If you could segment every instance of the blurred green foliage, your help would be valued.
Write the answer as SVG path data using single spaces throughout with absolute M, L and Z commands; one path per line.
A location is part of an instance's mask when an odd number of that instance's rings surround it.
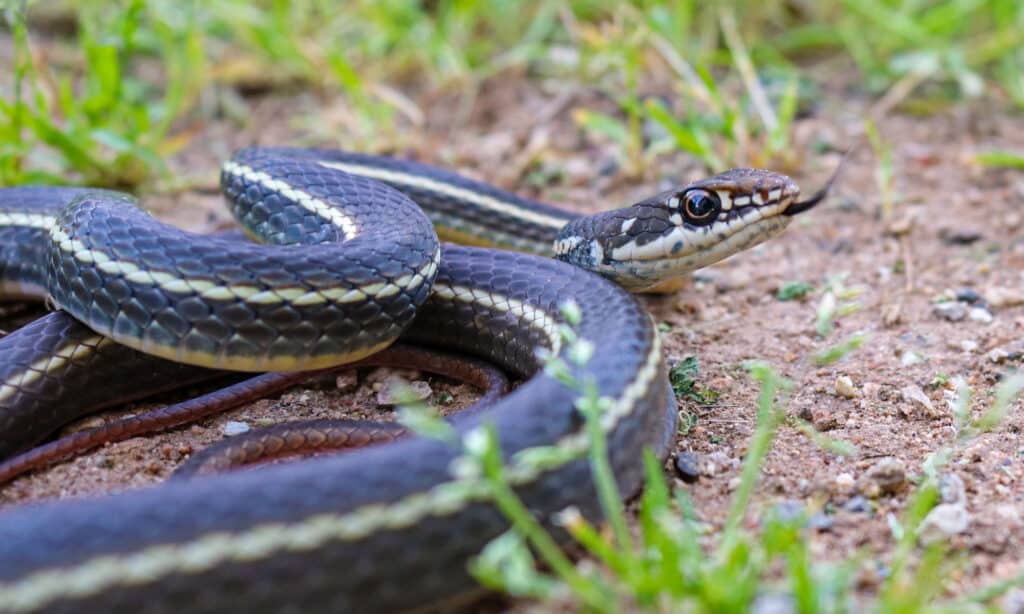
M 5 184 L 44 180 L 135 188 L 165 172 L 162 160 L 190 138 L 187 119 L 203 112 L 196 105 L 220 85 L 249 90 L 309 89 L 322 94 L 344 96 L 357 120 L 351 124 L 356 143 L 370 143 L 394 130 L 395 124 L 422 120 L 417 104 L 403 93 L 420 87 L 453 89 L 471 96 L 489 79 L 512 70 L 534 78 L 556 78 L 602 93 L 614 106 L 576 109 L 574 117 L 585 131 L 617 144 L 625 173 L 638 173 L 651 157 L 672 150 L 688 151 L 712 171 L 734 164 L 797 163 L 791 150 L 791 124 L 798 111 L 813 104 L 816 92 L 801 68 L 811 59 L 846 56 L 859 69 L 867 92 L 895 92 L 906 104 L 926 111 L 944 103 L 990 93 L 1024 108 L 1024 4 L 1014 0 L 848 0 L 832 3 L 733 0 L 729 2 L 550 0 L 517 3 L 500 0 L 351 0 L 342 4 L 325 0 L 224 0 L 213 3 L 171 0 L 86 0 L 38 3 L 0 1 L 12 45 L 11 70 L 0 72 L 0 182 Z

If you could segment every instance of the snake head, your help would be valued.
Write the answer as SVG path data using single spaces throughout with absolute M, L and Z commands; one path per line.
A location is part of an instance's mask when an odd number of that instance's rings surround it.
M 637 293 L 670 286 L 685 274 L 723 259 L 779 234 L 797 214 L 811 209 L 826 196 L 833 180 L 810 199 L 799 201 L 800 189 L 794 181 L 785 175 L 760 169 L 732 169 L 721 174 L 670 190 L 643 200 L 629 207 L 575 220 L 561 230 L 554 246 L 556 258 L 600 274 Z

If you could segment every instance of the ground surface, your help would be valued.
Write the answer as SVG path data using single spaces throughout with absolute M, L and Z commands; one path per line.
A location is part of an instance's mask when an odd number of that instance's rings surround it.
M 699 356 L 699 384 L 720 393 L 715 404 L 680 403 L 691 427 L 677 438 L 676 451 L 694 453 L 702 477 L 694 484 L 675 483 L 689 492 L 700 515 L 713 526 L 723 519 L 753 424 L 756 388 L 739 365 L 747 359 L 765 359 L 796 384 L 787 412 L 812 423 L 827 436 L 852 442 L 857 451 L 847 459 L 828 452 L 795 428 L 784 426 L 767 461 L 751 522 L 776 503 L 804 505 L 815 516 L 813 542 L 823 555 L 865 548 L 871 563 L 860 577 L 865 591 L 878 582 L 892 541 L 887 516 L 902 511 L 908 487 L 929 454 L 955 436 L 944 379 L 961 375 L 976 391 L 976 411 L 984 407 L 998 378 L 1013 366 L 1014 345 L 1024 329 L 1024 247 L 1019 230 L 1024 214 L 1024 177 L 1019 172 L 982 170 L 969 161 L 975 151 L 1024 144 L 1024 124 L 993 109 L 958 107 L 924 118 L 890 114 L 877 120 L 880 132 L 893 148 L 893 208 L 888 220 L 882 220 L 876 160 L 861 131 L 871 103 L 827 82 L 816 111 L 796 124 L 795 167 L 789 170 L 810 194 L 839 163 L 840 155 L 811 146 L 829 143 L 834 151 L 852 149 L 834 196 L 776 240 L 705 271 L 677 295 L 642 299 L 665 331 L 668 360 Z M 682 156 L 658 158 L 639 178 L 616 172 L 614 148 L 585 138 L 570 118 L 574 107 L 601 103 L 562 86 L 509 78 L 488 85 L 470 107 L 448 97 L 420 100 L 426 123 L 406 130 L 399 153 L 453 169 L 584 212 L 623 205 L 674 184 L 701 177 L 702 169 Z M 389 410 L 376 407 L 372 380 L 381 377 L 363 372 L 355 391 L 339 390 L 333 380 L 292 391 L 233 413 L 168 433 L 118 443 L 0 488 L 0 507 L 48 498 L 87 495 L 156 483 L 166 478 L 189 453 L 223 437 L 228 420 L 255 426 L 284 417 L 384 416 Z M 192 179 L 199 188 L 147 200 L 161 218 L 202 233 L 231 224 L 214 191 L 217 165 L 237 147 L 254 143 L 346 146 L 335 137 L 341 104 L 305 95 L 254 99 L 244 125 L 209 121 L 192 126 L 197 136 L 172 162 L 177 174 Z M 968 556 L 950 591 L 957 592 L 1018 573 L 1024 537 L 1023 407 L 1017 403 L 1004 425 L 953 459 L 952 470 L 964 482 L 969 524 L 953 541 Z M 859 289 L 860 310 L 841 319 L 832 337 L 823 341 L 814 332 L 816 309 L 826 282 L 843 274 L 845 287 Z M 866 345 L 840 362 L 820 369 L 808 357 L 855 330 L 871 335 Z M 982 310 L 954 322 L 934 314 L 935 302 L 966 287 L 980 295 Z M 779 301 L 776 290 L 791 280 L 812 284 L 818 290 L 802 301 Z M 431 379 L 434 402 L 450 393 L 456 406 L 472 400 L 472 390 Z M 898 459 L 906 477 L 888 460 L 882 464 L 896 474 L 880 496 L 869 470 L 888 457 Z M 835 392 L 840 376 L 851 378 L 853 399 Z

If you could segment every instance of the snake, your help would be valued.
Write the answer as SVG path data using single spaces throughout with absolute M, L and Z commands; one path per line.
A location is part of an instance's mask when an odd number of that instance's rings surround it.
M 634 293 L 671 289 L 688 273 L 776 236 L 799 214 L 821 202 L 829 186 L 802 202 L 798 185 L 785 175 L 758 169 L 736 169 L 667 190 L 619 209 L 584 215 L 516 195 L 457 173 L 408 160 L 333 150 L 255 147 L 239 150 L 221 169 L 221 186 L 233 215 L 250 239 L 191 234 L 159 222 L 125 194 L 87 188 L 29 186 L 0 189 L 0 295 L 8 299 L 45 298 L 55 310 L 0 339 L 0 459 L 28 448 L 77 415 L 202 378 L 211 368 L 256 372 L 318 369 L 364 358 L 400 340 L 482 358 L 521 380 L 513 391 L 453 427 L 459 441 L 468 441 L 484 427 L 495 429 L 506 480 L 530 511 L 553 531 L 557 512 L 573 506 L 589 519 L 601 516 L 587 457 L 589 440 L 576 405 L 580 392 L 545 369 L 545 357 L 567 357 L 566 304 L 576 306 L 575 334 L 595 348 L 588 362 L 563 362 L 578 381 L 592 381 L 607 404 L 600 418 L 612 471 L 624 495 L 640 489 L 644 448 L 664 459 L 674 438 L 676 413 L 660 333 Z M 408 611 L 445 607 L 480 594 L 466 562 L 510 526 L 492 502 L 483 476 L 465 469 L 459 444 L 416 435 L 348 454 L 321 456 L 251 470 L 200 476 L 102 497 L 19 506 L 0 511 L 0 612 L 296 612 Z

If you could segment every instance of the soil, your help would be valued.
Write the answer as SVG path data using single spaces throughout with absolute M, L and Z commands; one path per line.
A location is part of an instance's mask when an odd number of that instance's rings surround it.
M 902 513 L 909 490 L 930 454 L 952 443 L 957 433 L 949 401 L 954 378 L 963 378 L 975 392 L 971 410 L 978 415 L 989 403 L 998 381 L 1017 364 L 1024 321 L 1024 242 L 1019 231 L 1024 214 L 1024 176 L 1018 171 L 984 169 L 971 162 L 974 153 L 1024 144 L 1024 121 L 985 103 L 954 105 L 924 118 L 893 111 L 875 119 L 880 134 L 892 147 L 891 207 L 885 208 L 877 177 L 880 163 L 864 139 L 864 120 L 872 111 L 872 100 L 834 77 L 852 70 L 820 69 L 822 97 L 796 125 L 789 170 L 809 194 L 823 184 L 848 149 L 842 177 L 826 203 L 796 221 L 782 237 L 702 271 L 678 294 L 641 299 L 663 328 L 668 361 L 699 357 L 698 385 L 719 393 L 712 405 L 681 399 L 680 410 L 688 429 L 677 438 L 675 451 L 693 453 L 700 476 L 694 484 L 680 481 L 667 461 L 667 475 L 691 497 L 700 516 L 714 528 L 723 522 L 755 421 L 757 388 L 740 365 L 751 358 L 766 361 L 794 383 L 784 424 L 767 459 L 749 523 L 777 505 L 802 505 L 813 516 L 812 549 L 826 559 L 863 549 L 870 560 L 859 580 L 867 593 L 884 577 L 886 554 L 894 543 L 888 517 Z M 572 86 L 512 75 L 486 84 L 472 100 L 451 94 L 409 92 L 424 117 L 373 147 L 447 167 L 519 192 L 585 212 L 620 206 L 705 173 L 692 158 L 674 154 L 651 160 L 637 176 L 628 176 L 613 144 L 588 138 L 573 121 L 572 110 L 584 107 L 612 110 L 605 99 Z M 192 452 L 224 437 L 228 420 L 255 426 L 286 417 L 383 417 L 390 412 L 375 405 L 377 374 L 363 372 L 353 390 L 341 390 L 329 379 L 191 426 L 115 444 L 0 487 L 0 508 L 45 499 L 92 495 L 161 482 Z M 216 193 L 216 168 L 235 148 L 256 143 L 353 147 L 345 138 L 349 116 L 342 101 L 305 93 L 271 94 L 245 100 L 246 115 L 241 122 L 195 117 L 179 127 L 193 137 L 171 160 L 173 172 L 194 186 L 176 193 L 146 197 L 146 204 L 163 219 L 201 233 L 231 225 Z M 1018 401 L 1001 426 L 975 440 L 954 456 L 948 470 L 964 483 L 969 524 L 951 540 L 966 557 L 946 591 L 955 595 L 1019 573 L 1024 530 L 1021 512 L 1024 499 L 1024 409 Z M 817 309 L 827 283 L 839 279 L 844 287 L 856 290 L 859 309 L 835 321 L 836 331 L 825 340 L 814 332 Z M 837 363 L 819 368 L 810 357 L 856 331 L 869 336 L 866 344 Z M 799 418 L 815 426 L 824 436 L 852 443 L 856 452 L 846 458 L 827 450 L 796 425 Z M 435 401 L 450 394 L 453 407 L 472 402 L 475 391 L 428 377 Z M 794 280 L 817 288 L 804 300 L 778 300 L 778 288 Z M 935 312 L 944 298 L 948 316 L 956 317 L 958 292 L 967 315 L 954 322 Z M 153 406 L 139 404 L 86 420 L 88 424 Z M 163 403 L 195 393 L 187 390 Z

